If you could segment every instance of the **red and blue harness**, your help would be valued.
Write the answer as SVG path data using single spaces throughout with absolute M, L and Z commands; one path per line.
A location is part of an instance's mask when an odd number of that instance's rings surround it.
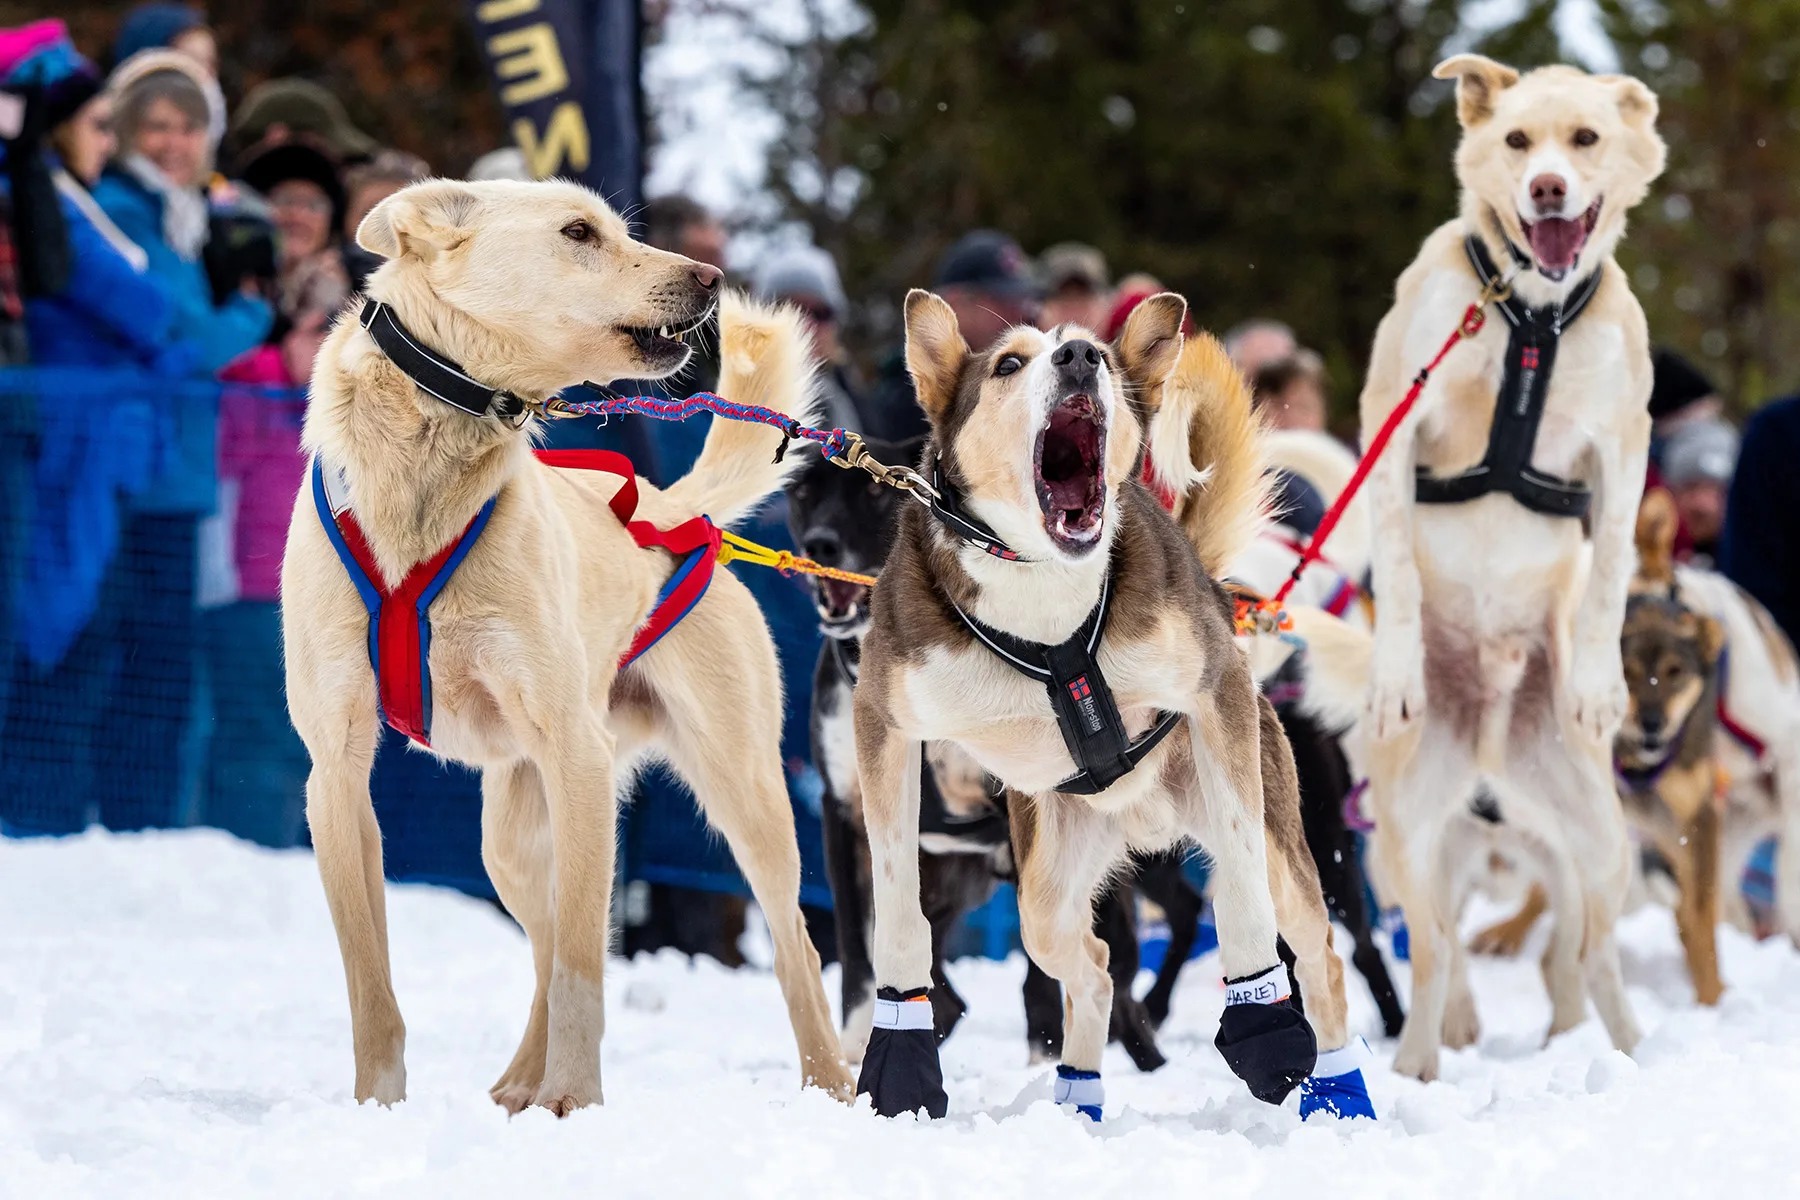
M 341 477 L 314 458 L 312 488 L 318 516 L 368 612 L 368 646 L 384 722 L 401 733 L 429 748 L 432 716 L 432 693 L 429 661 L 431 637 L 430 608 L 487 527 L 498 497 L 488 499 L 458 537 L 430 558 L 413 566 L 396 587 L 388 587 L 344 493 Z M 666 549 L 680 560 L 618 664 L 622 670 L 650 649 L 694 607 L 709 587 L 721 545 L 720 531 L 703 515 L 664 531 L 635 517 L 638 498 L 635 468 L 624 455 L 600 450 L 538 450 L 535 457 L 548 467 L 596 471 L 619 476 L 624 481 L 608 505 L 639 547 Z

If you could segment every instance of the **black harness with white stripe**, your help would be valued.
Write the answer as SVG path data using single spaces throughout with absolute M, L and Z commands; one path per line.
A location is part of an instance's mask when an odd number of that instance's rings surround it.
M 1511 294 L 1496 302 L 1509 325 L 1509 337 L 1487 450 L 1480 464 L 1456 475 L 1440 478 L 1419 467 L 1415 495 L 1418 503 L 1462 503 L 1495 492 L 1505 492 L 1530 511 L 1550 516 L 1581 519 L 1592 505 L 1589 487 L 1539 471 L 1531 463 L 1561 334 L 1588 305 L 1599 286 L 1602 271 L 1596 269 L 1560 304 L 1533 309 Z M 1465 238 L 1466 253 L 1484 287 L 1501 277 L 1480 238 L 1472 233 Z M 1508 241 L 1508 247 L 1523 268 L 1531 263 Z

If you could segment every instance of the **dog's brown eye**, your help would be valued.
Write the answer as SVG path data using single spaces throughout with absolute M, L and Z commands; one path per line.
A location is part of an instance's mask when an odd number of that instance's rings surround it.
M 1524 150 L 1530 147 L 1530 138 L 1523 131 L 1515 130 L 1508 134 L 1505 140 L 1509 147 L 1516 150 Z
M 994 369 L 994 376 L 999 377 L 1009 376 L 1014 373 L 1024 365 L 1023 359 L 1015 354 L 1005 354 L 997 362 Z
M 1573 144 L 1578 147 L 1589 147 L 1597 143 L 1599 136 L 1597 132 L 1588 128 L 1579 128 L 1572 137 Z
M 578 243 L 589 242 L 598 236 L 597 231 L 592 224 L 586 221 L 578 220 L 565 225 L 561 230 L 561 234 L 567 238 Z

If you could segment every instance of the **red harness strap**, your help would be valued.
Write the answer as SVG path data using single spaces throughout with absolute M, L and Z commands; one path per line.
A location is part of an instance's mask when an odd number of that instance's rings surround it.
M 315 461 L 313 486 L 316 506 L 323 525 L 369 614 L 369 655 L 376 674 L 380 708 L 387 725 L 429 747 L 432 710 L 429 662 L 431 605 L 481 534 L 496 502 L 490 498 L 460 535 L 431 558 L 413 566 L 397 586 L 388 588 L 357 520 L 348 507 L 333 512 L 322 462 Z M 710 584 L 721 541 L 719 531 L 702 515 L 666 531 L 634 518 L 638 499 L 634 467 L 624 455 L 599 450 L 537 451 L 538 459 L 550 467 L 593 470 L 620 476 L 625 481 L 608 505 L 640 547 L 665 549 L 682 559 L 618 664 L 622 670 L 657 642 L 694 607 Z

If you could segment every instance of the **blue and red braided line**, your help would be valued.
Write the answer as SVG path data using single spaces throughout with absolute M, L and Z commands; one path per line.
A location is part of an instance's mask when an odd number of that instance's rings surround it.
M 652 396 L 625 396 L 605 395 L 593 400 L 558 400 L 558 411 L 574 415 L 603 415 L 632 414 L 679 422 L 704 411 L 729 419 L 763 424 L 781 431 L 786 439 L 801 438 L 820 444 L 827 457 L 839 457 L 847 447 L 848 435 L 844 429 L 821 429 L 800 424 L 795 418 L 766 407 L 732 402 L 710 392 L 700 392 L 681 400 Z

